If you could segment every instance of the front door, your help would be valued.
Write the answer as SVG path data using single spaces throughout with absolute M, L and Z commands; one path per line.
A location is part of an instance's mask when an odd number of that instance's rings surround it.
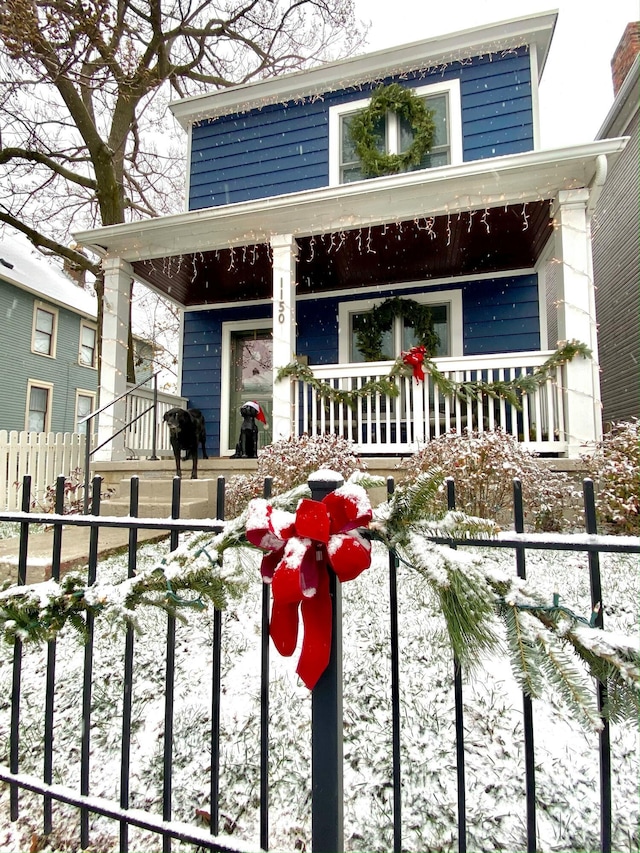
M 272 377 L 273 373 L 272 344 L 271 329 L 258 329 L 251 331 L 245 330 L 231 331 L 230 338 L 230 407 L 229 440 L 230 447 L 234 447 L 238 440 L 242 417 L 239 412 L 242 405 L 251 400 L 257 402 L 264 411 L 268 424 L 267 428 L 258 421 L 258 447 L 262 448 L 272 442 Z

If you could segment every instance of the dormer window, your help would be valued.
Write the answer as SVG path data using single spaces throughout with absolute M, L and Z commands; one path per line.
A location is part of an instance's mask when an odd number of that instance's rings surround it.
M 458 79 L 413 89 L 433 113 L 436 129 L 432 148 L 412 170 L 432 168 L 462 161 L 460 96 L 460 88 Z M 332 185 L 362 180 L 364 176 L 349 131 L 350 123 L 357 114 L 368 106 L 369 100 L 360 100 L 333 107 L 330 111 L 330 181 Z M 377 147 L 382 152 L 393 154 L 403 153 L 411 146 L 413 139 L 412 129 L 408 122 L 392 111 L 379 121 L 375 131 Z

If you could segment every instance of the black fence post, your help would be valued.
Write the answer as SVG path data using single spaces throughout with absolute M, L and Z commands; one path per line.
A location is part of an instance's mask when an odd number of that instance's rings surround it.
M 532 698 L 523 691 L 523 724 L 525 747 L 525 775 L 527 819 L 527 853 L 535 853 L 537 846 L 536 818 L 535 781 L 535 757 Z M 513 481 L 514 516 L 515 533 L 524 533 L 524 511 L 522 482 L 516 477 Z M 526 559 L 524 547 L 517 547 L 515 551 L 517 576 L 526 580 Z
M 389 555 L 390 627 L 391 671 L 392 737 L 393 797 L 393 805 L 394 853 L 402 853 L 402 811 L 401 788 L 401 742 L 400 719 L 399 631 L 398 612 L 397 579 L 398 557 L 395 551 L 389 551 Z M 395 488 L 395 483 L 393 477 L 387 477 L 387 497 L 390 498 Z
M 612 803 L 611 780 L 610 725 L 607 716 L 602 716 L 603 727 L 599 734 L 601 819 L 601 853 L 611 853 L 612 845 Z M 588 555 L 590 579 L 591 599 L 595 627 L 603 630 L 603 606 L 599 555 L 598 551 L 589 551 Z M 583 482 L 583 490 L 586 533 L 597 535 L 597 521 L 593 480 L 586 478 Z M 602 714 L 608 703 L 608 692 L 606 683 L 597 681 L 597 694 L 598 710 Z
M 454 652 L 454 693 L 455 715 L 456 747 L 457 791 L 458 817 L 458 853 L 466 853 L 467 846 L 466 841 L 467 834 L 466 825 L 466 782 L 465 769 L 464 736 L 463 690 L 461 664 L 457 656 Z M 448 510 L 456 510 L 455 485 L 453 478 L 449 477 L 446 480 Z M 450 546 L 454 549 L 458 547 L 454 543 Z
M 261 613 L 261 689 L 260 748 L 260 847 L 265 851 L 269 849 L 269 680 L 270 658 L 269 651 L 270 596 L 271 592 L 269 585 L 262 583 Z M 266 500 L 271 497 L 273 480 L 271 476 L 264 479 L 263 496 Z
M 312 853 L 340 853 L 344 850 L 343 837 L 343 718 L 342 695 L 342 616 L 341 585 L 329 567 L 329 587 L 332 605 L 332 627 L 330 659 L 327 668 L 320 677 L 312 692 Z M 320 500 L 343 484 L 342 478 L 321 480 L 313 478 L 309 482 L 313 500 Z

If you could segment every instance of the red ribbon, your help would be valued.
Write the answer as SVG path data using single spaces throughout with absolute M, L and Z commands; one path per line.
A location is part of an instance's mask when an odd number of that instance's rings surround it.
M 412 367 L 413 375 L 417 382 L 424 380 L 425 376 L 423 368 L 423 365 L 426 353 L 426 348 L 420 344 L 411 348 L 409 351 L 401 353 L 404 365 L 405 364 Z
M 261 566 L 262 581 L 272 584 L 273 602 L 270 625 L 270 634 L 277 649 L 284 656 L 292 656 L 297 644 L 300 609 L 304 626 L 302 648 L 296 671 L 306 686 L 312 690 L 329 663 L 332 627 L 328 564 L 341 582 L 354 579 L 371 564 L 370 543 L 355 529 L 367 525 L 373 516 L 367 493 L 362 487 L 349 485 L 332 492 L 320 502 L 307 499 L 302 499 L 295 514 L 275 509 L 266 500 L 256 499 L 250 502 L 246 533 L 248 541 L 265 551 Z

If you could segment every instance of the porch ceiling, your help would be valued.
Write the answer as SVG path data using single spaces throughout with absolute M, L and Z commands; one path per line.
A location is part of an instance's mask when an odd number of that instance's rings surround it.
M 403 222 L 298 238 L 299 251 L 297 272 L 298 294 L 348 288 L 369 283 L 390 283 L 533 267 L 552 230 L 549 201 L 429 218 L 422 217 Z M 270 298 L 272 293 L 272 274 L 269 246 L 262 245 L 202 253 L 181 260 L 139 261 L 133 263 L 134 273 L 185 306 Z
M 275 234 L 295 235 L 301 248 L 300 280 L 309 291 L 322 286 L 349 286 L 349 274 L 384 280 L 397 269 L 401 252 L 403 265 L 416 278 L 459 273 L 531 266 L 549 234 L 548 202 L 562 190 L 592 186 L 599 157 L 614 162 L 628 140 L 615 138 L 564 149 L 531 152 L 342 185 L 103 228 L 75 234 L 76 241 L 105 257 L 118 257 L 133 264 L 136 275 L 183 306 L 270 296 L 272 285 L 268 243 Z M 423 229 L 430 218 L 437 224 L 435 240 Z M 330 235 L 323 263 L 319 239 L 322 234 Z M 382 246 L 380 255 L 371 240 Z

